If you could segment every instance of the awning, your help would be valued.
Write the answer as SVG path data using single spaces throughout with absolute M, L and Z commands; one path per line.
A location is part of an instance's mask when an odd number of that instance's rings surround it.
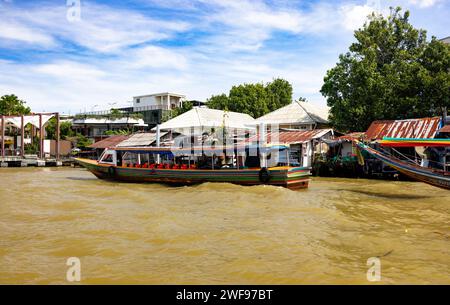
M 30 123 L 37 128 L 40 128 L 39 122 L 40 123 L 39 115 L 25 115 L 24 118 L 24 126 L 25 126 Z M 10 124 L 20 129 L 22 125 L 22 118 L 21 116 L 17 116 L 15 117 L 11 117 L 5 118 L 5 121 Z M 44 126 L 53 116 L 54 118 L 54 114 L 50 114 L 48 115 L 42 115 L 42 126 Z

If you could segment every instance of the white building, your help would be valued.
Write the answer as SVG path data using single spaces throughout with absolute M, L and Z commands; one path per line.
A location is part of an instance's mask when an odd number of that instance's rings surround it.
M 107 131 L 132 130 L 147 127 L 147 126 L 142 119 L 138 119 L 125 117 L 117 119 L 101 118 L 75 118 L 72 122 L 72 129 L 76 132 L 81 134 L 87 137 L 99 137 L 104 136 Z
M 186 98 L 185 95 L 175 94 L 176 93 L 164 92 L 166 93 L 161 93 L 145 95 L 137 96 L 133 97 L 133 111 L 152 110 L 159 110 L 157 109 L 166 110 L 170 110 L 179 107 L 181 107 Z

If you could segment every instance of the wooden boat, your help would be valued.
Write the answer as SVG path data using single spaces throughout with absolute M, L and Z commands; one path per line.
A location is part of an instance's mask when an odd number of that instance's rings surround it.
M 404 161 L 393 156 L 378 151 L 359 141 L 355 140 L 357 147 L 367 152 L 396 170 L 413 179 L 419 181 L 438 187 L 450 190 L 450 172 L 446 171 L 423 167 L 411 162 Z M 408 147 L 415 146 L 433 146 L 433 142 L 437 146 L 446 146 L 441 144 L 446 140 L 442 141 L 438 139 L 427 140 L 407 139 L 396 139 L 390 138 L 382 141 L 381 142 L 383 146 L 383 141 L 385 141 L 386 146 Z M 409 140 L 414 143 L 408 143 Z
M 280 186 L 292 189 L 308 188 L 310 168 L 281 164 L 271 167 L 249 167 L 239 163 L 240 158 L 235 158 L 236 164 L 220 167 L 200 168 L 194 158 L 183 159 L 182 156 L 191 155 L 191 150 L 180 150 L 172 151 L 174 149 L 153 147 L 143 148 L 131 147 L 127 148 L 114 148 L 105 150 L 98 161 L 80 158 L 76 158 L 77 162 L 101 179 L 131 182 L 145 182 L 162 183 L 178 185 L 189 185 L 207 182 L 224 182 L 242 185 L 269 185 Z M 137 162 L 124 162 L 123 158 L 127 154 L 135 154 Z M 216 154 L 210 154 L 212 160 Z

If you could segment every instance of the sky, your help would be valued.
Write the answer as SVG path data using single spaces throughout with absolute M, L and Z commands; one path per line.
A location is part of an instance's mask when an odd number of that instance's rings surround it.
M 339 54 L 345 53 L 354 39 L 353 32 L 364 24 L 366 18 L 373 10 L 387 15 L 390 6 L 400 6 L 411 11 L 410 22 L 417 28 L 427 29 L 429 39 L 432 35 L 441 38 L 450 36 L 450 0 L 402 0 L 396 1 L 374 0 L 343 0 L 339 1 L 319 0 L 128 0 L 105 1 L 63 0 L 38 1 L 0 0 L 0 95 L 15 94 L 35 111 L 56 111 L 69 114 L 106 109 L 119 106 L 129 106 L 133 96 L 162 92 L 185 94 L 187 99 L 204 100 L 215 94 L 228 93 L 231 86 L 245 83 L 268 82 L 277 77 L 286 79 L 293 85 L 294 99 L 305 97 L 313 104 L 324 106 L 327 102 L 320 92 L 326 72 L 336 64 Z

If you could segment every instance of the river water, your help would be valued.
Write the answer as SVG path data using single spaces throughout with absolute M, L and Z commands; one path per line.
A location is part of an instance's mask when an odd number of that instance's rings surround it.
M 450 283 L 450 192 L 420 183 L 354 179 L 312 178 L 309 189 L 297 191 L 267 186 L 246 187 L 227 184 L 206 184 L 190 187 L 171 187 L 155 184 L 129 184 L 100 181 L 84 169 L 62 168 L 0 169 L 0 283 L 66 283 L 67 257 L 79 257 L 81 264 L 81 283 L 216 284 L 244 284 L 367 283 L 367 258 L 380 256 L 381 268 L 381 283 Z

